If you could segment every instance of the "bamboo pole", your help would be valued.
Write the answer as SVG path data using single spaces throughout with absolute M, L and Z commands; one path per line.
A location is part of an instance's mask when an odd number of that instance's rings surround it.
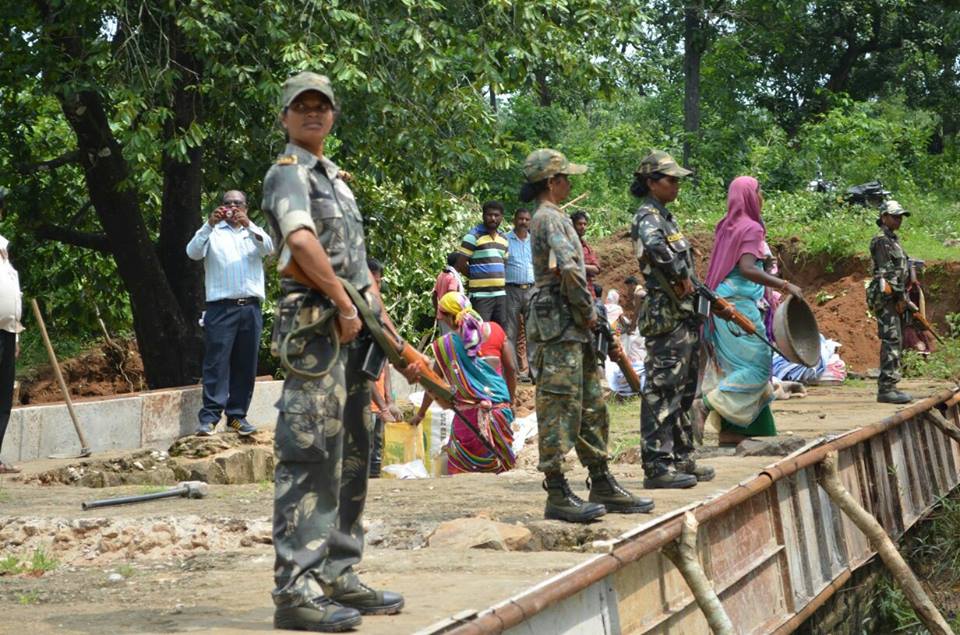
M 918 618 L 933 635 L 953 635 L 953 631 L 928 596 L 889 536 L 879 522 L 857 502 L 845 488 L 839 476 L 837 451 L 830 451 L 821 463 L 820 483 L 831 499 L 865 535 L 914 609 Z
M 712 631 L 718 635 L 732 635 L 736 632 L 731 621 L 703 569 L 699 560 L 697 549 L 697 536 L 699 523 L 693 513 L 688 511 L 684 515 L 680 538 L 676 542 L 672 542 L 662 548 L 662 553 L 677 567 L 693 593 L 698 605 L 704 614 Z
M 35 297 L 31 302 L 33 311 L 38 324 L 43 342 L 46 348 L 53 371 L 63 395 L 69 415 L 81 445 L 80 458 L 91 455 L 91 450 L 79 423 L 79 420 L 75 412 L 69 392 L 46 329 L 44 321 Z

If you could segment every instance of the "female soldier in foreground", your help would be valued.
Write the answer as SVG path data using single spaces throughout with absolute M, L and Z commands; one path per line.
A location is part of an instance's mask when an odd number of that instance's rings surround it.
M 337 330 L 326 333 L 311 332 L 288 343 L 288 354 L 305 366 L 321 366 L 332 357 L 331 338 L 339 336 L 342 345 L 328 372 L 315 380 L 291 372 L 284 383 L 275 435 L 275 501 L 273 523 L 275 554 L 274 627 L 293 630 L 342 631 L 361 623 L 361 614 L 393 614 L 403 607 L 403 598 L 395 593 L 373 590 L 361 583 L 352 567 L 361 561 L 363 545 L 362 514 L 366 496 L 372 424 L 366 409 L 370 402 L 369 381 L 360 371 L 364 350 L 354 341 L 362 328 L 360 317 L 338 276 L 362 292 L 370 286 L 361 216 L 354 199 L 337 166 L 324 156 L 324 142 L 334 123 L 337 103 L 328 77 L 303 71 L 283 83 L 281 120 L 290 142 L 265 177 L 262 207 L 281 241 L 281 267 L 292 257 L 315 291 L 285 276 L 281 281 L 281 294 L 274 330 L 274 346 L 300 324 L 300 314 L 335 307 Z
M 597 319 L 592 292 L 587 286 L 583 254 L 578 236 L 570 220 L 557 206 L 569 195 L 571 187 L 568 175 L 585 173 L 587 167 L 571 163 L 558 151 L 543 148 L 527 156 L 523 169 L 526 180 L 520 191 L 521 201 L 537 201 L 537 208 L 530 227 L 535 284 L 535 289 L 527 316 L 530 365 L 536 380 L 536 409 L 538 418 L 540 459 L 538 469 L 545 473 L 544 487 L 548 494 L 544 517 L 572 522 L 587 522 L 610 511 L 624 513 L 646 512 L 653 508 L 653 500 L 633 496 L 616 482 L 607 465 L 608 413 L 603 399 L 591 333 Z M 585 502 L 572 492 L 563 474 L 563 458 L 575 446 L 580 462 L 589 469 L 589 502 Z
M 678 197 L 680 179 L 692 173 L 680 167 L 670 155 L 661 151 L 655 151 L 643 159 L 636 173 L 630 193 L 644 200 L 634 219 L 631 233 L 648 293 L 638 314 L 639 331 L 646 338 L 646 380 L 642 392 L 641 414 L 642 456 L 646 488 L 687 488 L 714 477 L 713 468 L 697 465 L 693 458 L 693 428 L 690 415 L 697 389 L 702 319 L 697 311 L 697 295 L 693 283 L 695 276 L 691 247 L 666 206 Z

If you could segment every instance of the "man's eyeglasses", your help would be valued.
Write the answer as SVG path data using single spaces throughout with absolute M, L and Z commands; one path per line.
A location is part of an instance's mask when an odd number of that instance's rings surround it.
M 246 207 L 246 202 L 239 200 L 224 200 L 222 203 L 223 206 L 230 207 L 237 207 L 242 208 Z
M 311 105 L 301 102 L 296 102 L 290 105 L 290 110 L 298 114 L 306 114 L 310 112 L 317 112 L 321 114 L 324 114 L 332 110 L 332 106 L 327 102 L 322 102 L 317 104 Z

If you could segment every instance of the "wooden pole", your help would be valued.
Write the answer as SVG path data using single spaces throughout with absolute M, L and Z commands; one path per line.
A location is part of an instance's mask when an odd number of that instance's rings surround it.
M 700 563 L 697 551 L 698 522 L 694 514 L 688 511 L 684 516 L 680 539 L 663 547 L 662 552 L 678 569 L 690 588 L 712 631 L 718 635 L 732 635 L 736 632 L 710 581 L 707 577 Z
M 956 442 L 960 444 L 960 430 L 954 426 L 935 410 L 931 410 L 926 413 L 926 417 L 945 434 Z
M 60 369 L 55 353 L 48 335 L 42 315 L 36 299 L 32 299 L 31 302 L 33 311 L 57 381 L 62 392 L 68 411 L 70 417 L 81 444 L 80 457 L 90 456 L 91 452 L 90 447 L 80 426 L 78 418 L 74 410 L 67 386 Z
M 929 598 L 910 568 L 880 523 L 856 501 L 845 488 L 839 476 L 837 451 L 830 451 L 821 463 L 820 484 L 834 502 L 867 537 L 871 546 L 878 554 L 914 609 L 918 618 L 933 635 L 953 635 L 952 629 Z
M 562 211 L 565 210 L 589 196 L 590 192 L 584 192 L 576 197 L 570 201 L 564 204 L 558 208 Z

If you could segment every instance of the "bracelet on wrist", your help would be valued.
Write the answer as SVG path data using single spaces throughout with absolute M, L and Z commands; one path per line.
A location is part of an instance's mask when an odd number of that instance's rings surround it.
M 781 283 L 780 290 L 786 290 L 789 284 L 788 280 L 782 278 Z
M 353 311 L 352 315 L 346 315 L 342 310 L 338 309 L 339 316 L 346 320 L 350 321 L 358 319 L 359 315 L 358 309 L 354 304 Z

